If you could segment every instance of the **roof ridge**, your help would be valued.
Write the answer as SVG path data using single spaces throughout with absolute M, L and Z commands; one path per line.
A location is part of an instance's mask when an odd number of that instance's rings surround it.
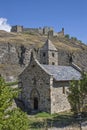
M 53 50 L 57 51 L 56 47 L 55 46 L 50 39 L 47 39 L 45 43 L 42 47 L 41 49 L 44 50 Z
M 72 62 L 71 66 L 80 72 L 82 72 L 82 70 L 79 66 Z
M 35 59 L 35 61 L 46 73 L 52 76 L 52 74 L 48 71 L 46 71 L 48 70 L 44 68 L 42 64 L 41 65 L 37 59 Z

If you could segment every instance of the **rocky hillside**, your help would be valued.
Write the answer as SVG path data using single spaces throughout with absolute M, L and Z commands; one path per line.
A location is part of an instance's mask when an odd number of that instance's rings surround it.
M 29 62 L 31 52 L 32 48 L 35 52 L 36 53 L 38 53 L 39 48 L 44 44 L 47 38 L 47 36 L 42 35 L 38 34 L 22 33 L 8 33 L 4 31 L 0 31 L 0 71 L 1 75 L 3 75 L 6 79 L 8 81 L 16 80 L 18 75 L 22 72 L 25 67 Z M 86 45 L 79 41 L 75 39 L 70 39 L 66 37 L 62 36 L 63 37 L 55 37 L 57 36 L 49 38 L 51 39 L 51 40 L 58 50 L 59 54 L 59 65 L 69 65 L 70 61 L 74 60 L 72 61 L 87 72 L 87 45 Z

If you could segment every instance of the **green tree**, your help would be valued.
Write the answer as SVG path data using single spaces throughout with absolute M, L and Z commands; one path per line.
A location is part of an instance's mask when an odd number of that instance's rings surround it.
M 76 41 L 79 40 L 75 37 L 71 37 L 72 40 Z
M 86 73 L 82 73 L 82 77 L 81 80 L 77 81 L 73 80 L 70 84 L 69 90 L 68 93 L 68 99 L 71 106 L 72 111 L 75 113 L 84 112 L 84 108 L 86 108 L 87 102 L 86 103 L 87 99 L 87 74 Z
M 70 39 L 70 35 L 68 33 L 67 35 L 66 33 L 65 38 Z
M 27 115 L 18 108 L 14 107 L 16 108 L 12 108 L 13 99 L 16 97 L 17 97 L 18 93 L 18 90 L 16 89 L 14 89 L 8 86 L 7 87 L 4 80 L 1 76 L 0 78 L 0 130 L 28 130 L 28 119 Z

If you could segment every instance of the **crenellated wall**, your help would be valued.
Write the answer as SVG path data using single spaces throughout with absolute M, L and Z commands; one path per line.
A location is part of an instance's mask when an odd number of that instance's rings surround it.
M 42 28 L 41 27 L 37 28 L 24 28 L 23 26 L 15 25 L 17 26 L 12 26 L 11 31 L 12 32 L 24 32 L 34 34 L 38 33 L 39 34 L 44 35 L 48 35 L 49 37 L 52 36 L 50 37 L 55 36 L 64 36 L 64 28 L 62 28 L 62 31 L 58 32 L 58 33 L 54 31 L 54 29 L 55 28 L 46 26 Z

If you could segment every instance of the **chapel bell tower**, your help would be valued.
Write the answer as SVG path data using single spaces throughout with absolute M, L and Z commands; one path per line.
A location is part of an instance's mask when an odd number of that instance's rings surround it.
M 40 62 L 41 64 L 52 65 L 58 65 L 58 52 L 54 45 L 52 43 L 48 38 L 45 44 L 44 44 L 40 50 Z

